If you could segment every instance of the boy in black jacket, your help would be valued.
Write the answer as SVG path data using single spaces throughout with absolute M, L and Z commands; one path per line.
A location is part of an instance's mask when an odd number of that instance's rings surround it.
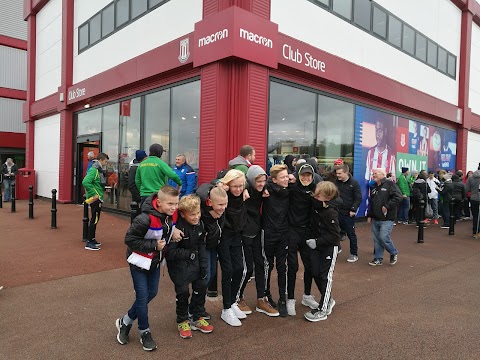
M 267 275 L 268 263 L 265 255 L 261 231 L 261 210 L 263 199 L 269 195 L 265 187 L 267 180 L 266 172 L 259 165 L 253 165 L 249 167 L 246 175 L 247 181 L 247 188 L 249 197 L 245 202 L 247 209 L 247 222 L 244 230 L 242 234 L 242 243 L 244 254 L 246 269 L 246 274 L 241 285 L 238 306 L 241 311 L 248 315 L 253 312 L 248 306 L 243 298 L 244 290 L 249 279 L 253 273 L 253 269 L 255 269 L 255 279 L 257 295 L 256 310 L 269 316 L 279 316 L 278 311 L 269 303 L 268 298 L 265 293 L 265 286 Z
M 279 298 L 278 309 L 281 317 L 285 317 L 288 315 L 286 305 L 286 261 L 288 250 L 288 229 L 289 192 L 288 187 L 289 181 L 294 181 L 293 175 L 288 173 L 286 165 L 274 165 L 270 170 L 271 178 L 267 185 L 267 189 L 269 193 L 269 197 L 265 198 L 263 206 L 264 249 L 268 262 L 268 276 L 266 284 L 266 294 L 271 305 L 277 307 L 270 295 L 270 277 L 274 264 L 276 265 L 278 277 Z
M 151 335 L 148 319 L 148 303 L 157 295 L 160 275 L 160 265 L 163 249 L 172 236 L 176 220 L 176 211 L 178 206 L 179 196 L 179 191 L 170 186 L 163 186 L 159 191 L 146 199 L 142 207 L 142 213 L 135 218 L 125 237 L 125 243 L 127 247 L 127 261 L 129 265 L 135 291 L 135 300 L 128 313 L 116 320 L 117 334 L 117 341 L 123 345 L 128 343 L 130 330 L 134 321 L 138 317 L 138 326 L 140 333 L 140 341 L 143 345 L 143 350 L 150 351 L 158 348 Z
M 311 249 L 311 268 L 312 274 L 321 294 L 321 299 L 318 308 L 305 313 L 304 317 L 309 321 L 315 322 L 327 319 L 335 305 L 335 301 L 331 296 L 334 269 L 337 257 L 340 238 L 340 229 L 338 219 L 338 212 L 334 207 L 329 205 L 329 201 L 336 199 L 339 195 L 338 189 L 333 183 L 325 181 L 318 184 L 315 191 L 312 207 L 312 230 L 314 238 L 306 240 L 307 244 Z
M 166 256 L 169 274 L 175 286 L 176 298 L 176 311 L 178 328 L 181 338 L 192 338 L 191 329 L 195 330 L 199 330 L 204 333 L 209 333 L 213 331 L 213 327 L 201 316 L 205 311 L 205 298 L 207 286 L 206 280 L 207 276 L 207 258 L 204 239 L 204 229 L 203 224 L 200 220 L 201 211 L 200 208 L 200 198 L 194 195 L 187 195 L 180 200 L 179 207 L 180 216 L 176 225 L 179 230 L 183 232 L 182 241 L 170 243 L 166 251 Z M 189 305 L 189 284 L 192 284 L 192 294 L 190 306 Z M 192 321 L 190 327 L 189 316 L 189 306 L 192 313 Z
M 308 163 L 296 165 L 296 175 L 297 179 L 296 183 L 289 186 L 289 208 L 288 212 L 289 232 L 289 238 L 287 262 L 288 266 L 287 279 L 287 313 L 292 316 L 296 315 L 294 290 L 296 281 L 296 276 L 299 266 L 297 253 L 299 252 L 304 266 L 304 293 L 302 299 L 302 304 L 313 309 L 318 308 L 318 304 L 311 292 L 311 288 L 313 280 L 310 267 L 310 250 L 306 244 L 306 240 L 312 238 L 310 222 L 312 202 L 313 198 L 312 196 L 315 191 L 316 185 L 319 181 L 314 178 L 315 171 L 312 165 Z

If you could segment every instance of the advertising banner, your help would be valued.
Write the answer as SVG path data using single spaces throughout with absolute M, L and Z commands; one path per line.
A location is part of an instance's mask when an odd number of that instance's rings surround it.
M 369 202 L 369 183 L 372 178 L 372 171 L 376 168 L 384 168 L 392 181 L 396 181 L 403 167 L 408 168 L 411 173 L 422 170 L 435 171 L 442 169 L 449 171 L 455 171 L 456 161 L 456 131 L 446 129 L 390 114 L 377 110 L 355 105 L 355 144 L 353 176 L 359 182 L 362 189 L 362 201 L 357 216 L 362 217 L 366 216 Z

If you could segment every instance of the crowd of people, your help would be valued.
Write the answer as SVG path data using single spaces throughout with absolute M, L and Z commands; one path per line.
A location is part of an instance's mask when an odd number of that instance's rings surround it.
M 221 319 L 230 326 L 238 327 L 253 310 L 244 297 L 245 286 L 254 273 L 256 289 L 255 311 L 273 317 L 295 316 L 297 311 L 295 299 L 296 275 L 299 268 L 299 253 L 304 267 L 301 304 L 310 310 L 304 312 L 305 319 L 312 322 L 327 320 L 336 304 L 332 296 L 333 276 L 341 239 L 348 237 L 350 254 L 346 261 L 353 263 L 358 261 L 358 245 L 355 230 L 355 218 L 362 199 L 361 188 L 342 159 L 336 160 L 331 172 L 320 175 L 315 159 L 298 159 L 287 155 L 284 164 L 271 165 L 268 174 L 261 166 L 255 165 L 255 149 L 248 145 L 242 147 L 238 156 L 229 162 L 229 167 L 220 171 L 215 179 L 197 187 L 195 173 L 181 154 L 177 156 L 173 171 L 161 158 L 164 148 L 157 143 L 149 147 L 149 155 L 138 149 L 129 171 L 129 188 L 133 200 L 140 204 L 140 209 L 126 235 L 127 257 L 136 297 L 128 311 L 116 320 L 117 342 L 127 345 L 132 324 L 137 320 L 143 350 L 150 351 L 156 349 L 148 320 L 148 303 L 158 294 L 160 266 L 165 260 L 176 294 L 176 317 L 179 334 L 182 338 L 191 338 L 193 329 L 207 334 L 212 332 L 211 317 L 205 308 L 205 299 L 208 286 L 215 277 L 218 259 L 221 271 L 222 308 Z M 418 205 L 420 196 L 431 204 L 434 223 L 440 213 L 447 220 L 445 204 L 455 200 L 454 184 L 459 174 L 440 173 L 439 178 L 421 171 L 415 178 L 405 167 L 397 184 L 387 178 L 386 168 L 372 169 L 367 217 L 374 242 L 374 259 L 368 263 L 372 266 L 382 266 L 385 250 L 389 255 L 389 265 L 396 265 L 399 255 L 390 236 L 395 222 L 408 223 L 412 217 L 411 208 L 418 223 L 424 219 Z M 92 212 L 85 250 L 99 250 L 101 245 L 94 237 L 100 215 L 105 179 L 106 154 L 99 153 L 83 181 Z M 480 170 L 470 176 L 461 194 L 471 202 L 473 215 L 478 217 L 478 189 L 480 178 Z M 276 268 L 278 296 L 271 291 L 271 273 Z M 317 286 L 321 297 L 317 300 L 312 293 L 312 283 Z M 439 193 L 442 200 L 441 208 L 433 204 Z

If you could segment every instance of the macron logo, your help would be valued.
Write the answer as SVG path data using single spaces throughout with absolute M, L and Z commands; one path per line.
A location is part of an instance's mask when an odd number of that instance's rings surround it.
M 224 29 L 217 32 L 199 39 L 198 46 L 199 47 L 201 47 L 217 41 L 228 37 L 228 29 Z
M 240 28 L 240 37 L 246 40 L 257 43 L 266 47 L 273 48 L 273 44 L 272 40 L 259 35 Z

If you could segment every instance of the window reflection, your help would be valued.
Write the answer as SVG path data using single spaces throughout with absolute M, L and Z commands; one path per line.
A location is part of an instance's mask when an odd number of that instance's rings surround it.
M 272 81 L 270 87 L 269 133 L 268 140 L 268 161 L 272 164 L 281 163 L 286 155 L 291 154 L 302 158 L 316 157 L 318 161 L 320 170 L 329 170 L 334 160 L 340 157 L 348 164 L 353 164 L 354 124 L 354 105 L 344 101 L 332 98 L 309 91 L 299 89 Z
M 315 93 L 302 90 L 274 82 L 271 82 L 270 91 L 270 103 L 269 120 L 268 153 L 270 161 L 274 164 L 282 161 L 285 155 L 290 154 L 300 156 L 309 157 L 313 155 L 313 150 L 315 127 Z
M 169 164 L 174 165 L 176 154 L 184 154 L 186 157 L 186 162 L 196 170 L 198 169 L 199 157 L 198 151 L 199 147 L 200 123 L 199 113 L 200 105 L 200 82 L 190 83 L 172 88 L 172 104 L 171 143 L 171 149 L 168 155 L 168 160 Z
M 101 135 L 100 151 L 105 153 L 110 157 L 107 166 L 107 190 L 104 203 L 105 207 L 127 211 L 130 209 L 131 195 L 128 189 L 128 170 L 137 150 L 144 150 L 148 153 L 148 149 L 152 143 L 160 143 L 166 151 L 161 159 L 172 165 L 178 152 L 186 155 L 187 161 L 194 169 L 198 169 L 199 143 L 200 81 L 194 81 L 149 94 L 139 96 L 110 105 L 82 112 L 77 114 L 77 136 L 97 133 Z
M 145 149 L 148 149 L 151 144 L 157 143 L 162 145 L 166 151 L 168 151 L 170 135 L 169 127 L 170 109 L 170 89 L 157 92 L 145 96 L 145 119 L 144 142 Z M 163 157 L 164 161 L 168 162 L 166 153 Z

